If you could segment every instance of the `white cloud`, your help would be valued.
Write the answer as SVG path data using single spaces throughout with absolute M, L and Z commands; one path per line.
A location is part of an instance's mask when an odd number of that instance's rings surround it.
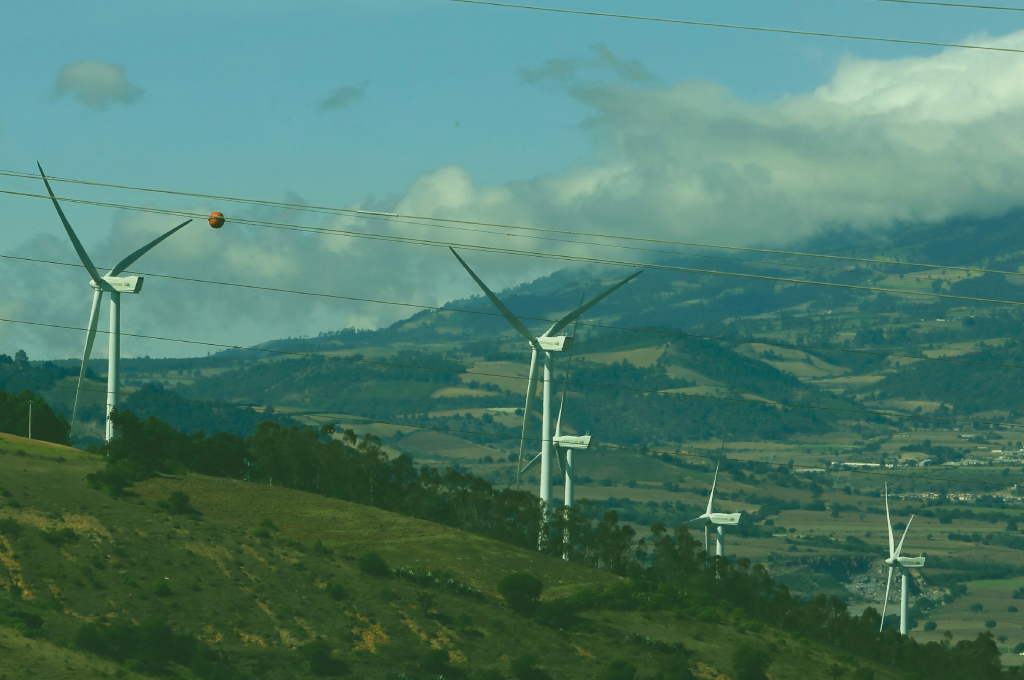
M 84 107 L 99 111 L 105 110 L 112 104 L 132 105 L 140 101 L 143 95 L 143 90 L 128 81 L 125 70 L 121 65 L 88 60 L 84 60 L 73 64 L 63 66 L 59 71 L 54 89 L 56 96 L 69 95 Z
M 636 235 L 729 244 L 782 243 L 833 225 L 883 227 L 905 220 L 938 220 L 957 215 L 995 215 L 1024 203 L 1024 70 L 1020 55 L 949 50 L 933 57 L 884 61 L 847 59 L 818 91 L 767 103 L 744 103 L 720 85 L 693 80 L 664 86 L 615 76 L 613 82 L 566 80 L 566 92 L 593 111 L 582 124 L 593 138 L 594 156 L 559 172 L 496 186 L 481 185 L 465 167 L 446 165 L 424 174 L 399 198 L 351 207 L 476 222 Z M 244 227 L 231 221 L 219 232 L 197 222 L 154 250 L 139 265 L 140 270 L 350 296 L 433 304 L 478 292 L 445 248 L 405 245 L 340 236 Z M 126 300 L 125 331 L 199 338 L 240 345 L 346 327 L 382 325 L 409 314 L 410 309 L 177 282 L 153 278 L 138 298 Z M 432 226 L 278 211 L 251 211 L 244 216 L 283 222 L 545 252 L 610 253 L 593 247 L 508 235 L 506 229 L 451 223 Z M 13 264 L 2 282 L 4 313 L 32 310 L 31 318 L 80 324 L 86 319 L 89 291 L 81 270 L 53 271 L 45 279 Z M 86 240 L 95 259 L 105 263 L 173 225 L 173 217 L 118 216 L 105 240 Z M 559 267 L 556 261 L 465 251 L 466 258 L 493 288 L 513 285 Z M 69 245 L 51 240 L 26 243 L 21 252 L 74 262 Z M 196 354 L 196 348 L 125 340 L 125 353 Z M 72 334 L 50 354 L 73 355 L 81 351 L 79 334 Z M 2 351 L 31 346 L 37 336 L 4 337 Z M 989 41 L 992 45 L 1024 48 L 1024 32 Z M 175 206 L 210 212 L 218 205 Z M 625 256 L 644 260 L 652 255 L 634 252 Z M 76 286 L 82 295 L 67 299 Z

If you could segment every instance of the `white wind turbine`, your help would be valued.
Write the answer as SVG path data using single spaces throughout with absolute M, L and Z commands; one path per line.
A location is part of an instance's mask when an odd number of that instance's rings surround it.
M 111 297 L 109 330 L 107 392 L 105 438 L 106 442 L 113 438 L 113 425 L 110 419 L 110 412 L 116 408 L 119 377 L 120 333 L 120 294 L 139 294 L 145 278 L 136 276 L 119 276 L 129 267 L 151 249 L 193 220 L 187 220 L 130 254 L 115 265 L 105 276 L 101 276 L 68 221 L 52 191 L 41 165 L 37 163 L 43 180 L 55 208 L 74 247 L 91 278 L 90 284 L 94 291 L 85 347 L 76 394 L 71 426 L 74 427 L 79 396 L 96 335 L 103 294 L 108 293 Z
M 718 465 L 713 482 L 706 511 L 703 515 L 685 523 L 692 528 L 703 528 L 705 535 L 705 550 L 709 553 L 709 528 L 714 525 L 717 529 L 716 544 L 716 554 L 720 557 L 725 557 L 724 535 L 724 526 L 731 525 L 738 525 L 742 513 L 735 513 L 729 514 L 713 512 L 713 498 L 716 486 L 720 463 Z
M 551 432 L 552 378 L 553 352 L 568 351 L 572 346 L 572 337 L 556 335 L 593 306 L 640 274 L 642 269 L 614 285 L 588 302 L 562 317 L 540 336 L 535 336 L 504 304 L 483 282 L 454 250 L 449 248 L 488 298 L 516 331 L 530 343 L 532 349 L 531 366 L 529 375 L 516 483 L 518 487 L 522 471 L 523 448 L 525 444 L 529 421 L 531 414 L 539 364 L 543 364 L 542 416 L 540 497 L 545 505 L 546 516 L 550 518 L 552 493 L 551 462 L 552 436 Z
M 592 438 L 590 434 L 580 435 L 561 435 L 561 423 L 566 397 L 571 361 L 574 349 L 574 344 L 570 349 L 567 362 L 560 405 L 555 428 L 555 433 L 552 439 L 557 461 L 564 478 L 564 503 L 566 507 L 574 507 L 574 499 L 575 473 L 573 458 L 573 450 L 585 450 L 589 448 Z M 538 453 L 530 462 L 519 470 L 516 478 L 512 480 L 506 488 L 517 482 L 520 476 L 525 473 L 542 458 L 542 454 Z
M 889 593 L 894 569 L 900 569 L 901 579 L 900 633 L 905 637 L 908 633 L 908 594 L 909 568 L 919 568 L 924 566 L 926 557 L 922 556 L 914 558 L 900 555 L 910 525 L 914 517 L 913 514 L 908 522 L 903 535 L 898 545 L 894 547 L 894 537 L 889 512 L 886 484 L 885 489 L 885 498 L 890 557 L 885 562 L 889 567 L 885 599 L 883 603 L 881 632 L 884 628 L 885 613 L 889 597 Z

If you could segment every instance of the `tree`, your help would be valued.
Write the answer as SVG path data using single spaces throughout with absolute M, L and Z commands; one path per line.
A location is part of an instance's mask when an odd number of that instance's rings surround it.
M 838 680 L 841 676 L 845 674 L 846 668 L 838 663 L 834 662 L 826 669 L 826 673 L 834 680 Z
M 514 572 L 505 576 L 500 583 L 498 590 L 508 607 L 518 614 L 530 618 L 536 612 L 543 587 L 541 580 L 529 574 Z
M 616 659 L 611 662 L 606 669 L 605 674 L 605 680 L 634 680 L 637 673 L 637 669 L 634 665 L 623 659 Z
M 738 680 L 767 680 L 765 672 L 771 662 L 770 653 L 765 649 L 745 641 L 737 647 L 733 655 L 733 666 Z

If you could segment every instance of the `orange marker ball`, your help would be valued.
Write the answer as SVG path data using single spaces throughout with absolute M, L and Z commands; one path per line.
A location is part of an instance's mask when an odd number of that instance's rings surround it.
M 220 212 L 214 212 L 210 214 L 208 219 L 210 226 L 215 229 L 219 229 L 224 225 L 225 221 L 224 215 Z

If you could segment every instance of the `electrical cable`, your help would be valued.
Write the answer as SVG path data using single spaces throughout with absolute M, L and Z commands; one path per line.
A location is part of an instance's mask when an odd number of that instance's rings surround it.
M 973 9 L 1017 12 L 1024 12 L 1024 8 L 1004 6 L 981 5 L 961 3 L 939 2 L 924 0 L 872 0 L 878 2 L 897 4 L 931 6 L 940 7 Z
M 847 348 L 797 344 L 756 337 L 744 338 L 713 336 L 656 329 L 618 326 L 588 322 L 580 322 L 586 328 L 623 332 L 634 332 L 667 336 L 729 342 L 740 344 L 759 344 L 782 348 L 833 352 L 897 358 L 901 359 L 1018 369 L 1024 365 L 963 360 L 945 357 L 918 356 L 889 351 L 858 350 Z M 314 297 L 402 307 L 446 313 L 458 313 L 492 317 L 501 317 L 495 312 L 463 309 L 340 295 L 201 279 L 139 271 L 140 275 L 187 282 Z M 0 259 L 4 259 L 77 268 L 84 268 L 80 264 L 5 255 L 0 255 Z M 524 321 L 537 321 L 549 324 L 557 320 L 540 317 L 521 316 Z M 8 320 L 12 323 L 31 323 Z M 238 346 L 231 348 L 248 349 Z
M 820 406 L 707 395 L 688 394 L 679 392 L 576 382 L 566 382 L 575 387 L 654 395 L 677 398 L 742 403 L 767 407 L 784 408 L 852 414 L 859 416 L 873 416 L 928 421 L 958 423 L 977 425 L 1024 428 L 1024 424 L 990 421 L 980 421 L 884 411 Z M 214 347 L 222 349 L 232 349 L 342 361 L 346 362 L 453 374 L 527 381 L 528 377 L 469 370 L 460 370 L 371 360 L 312 353 L 300 353 L 262 348 L 241 348 L 236 346 L 200 341 L 130 334 L 121 332 L 120 336 Z M 14 323 L 66 330 L 85 331 L 83 328 L 27 321 L 0 319 L 0 322 Z M 111 333 L 97 329 L 97 333 Z
M 815 471 L 883 476 L 901 479 L 936 481 L 957 484 L 969 484 L 1011 489 L 1018 488 L 1017 484 L 1007 484 L 974 480 L 962 480 L 921 475 L 902 475 L 894 473 L 861 469 L 837 468 L 790 463 L 755 461 L 727 458 L 730 462 L 753 466 L 758 465 L 798 468 L 802 471 Z M 280 415 L 328 419 L 334 421 L 362 421 L 369 425 L 377 424 L 454 434 L 482 436 L 498 439 L 521 440 L 522 436 L 433 427 L 377 419 L 365 416 L 343 415 L 336 417 L 320 412 L 281 411 Z M 640 448 L 602 443 L 599 447 L 650 455 L 664 455 L 719 460 L 717 456 Z M 134 394 L 130 396 L 158 401 L 195 404 L 211 407 L 233 408 L 254 411 L 252 406 L 149 395 Z M 16 379 L 3 379 L 2 382 L 66 389 L 77 389 L 76 387 Z M 107 394 L 105 389 L 82 387 L 83 391 Z M 543 442 L 539 437 L 526 437 L 526 441 Z
M 883 265 L 933 269 L 949 269 L 971 273 L 985 273 L 1022 276 L 1020 271 L 996 270 L 976 267 L 908 262 L 875 258 L 862 258 L 844 255 L 818 254 L 794 251 L 721 245 L 594 232 L 585 232 L 474 221 L 359 210 L 223 196 L 134 186 L 48 176 L 49 181 L 185 197 L 249 204 L 282 209 L 330 214 L 421 226 L 439 227 L 438 223 L 485 227 L 506 230 L 533 232 L 615 240 L 754 253 L 826 259 Z M 39 180 L 38 175 L 8 170 L 0 170 L 0 175 L 33 180 Z M 511 236 L 513 234 L 466 229 L 474 233 Z M 138 207 L 113 204 L 109 206 L 127 209 L 143 209 Z M 652 250 L 647 252 L 670 253 L 674 251 Z M 48 200 L 49 196 L 37 195 L 28 195 Z M 588 243 L 572 240 L 567 243 Z M 417 222 L 406 222 L 397 220 L 417 220 Z M 742 258 L 742 262 L 757 262 Z
M 1024 302 L 980 297 L 962 296 L 931 292 L 799 279 L 671 265 L 578 255 L 546 253 L 521 249 L 454 242 L 306 226 L 247 218 L 235 218 L 235 222 L 257 227 L 309 232 L 314 233 L 433 247 L 457 247 L 465 250 L 530 257 L 560 261 L 634 268 L 641 268 L 729 277 L 852 290 L 858 290 L 943 299 L 947 299 L 1018 306 L 1024 306 Z M 185 211 L 151 208 L 60 197 L 61 201 L 104 207 L 111 207 L 160 214 L 189 217 L 195 219 L 203 216 Z M 0 194 L 46 199 L 50 197 L 37 194 L 0 190 Z
M 559 14 L 621 19 L 638 21 L 723 29 L 812 37 L 818 37 L 868 42 L 962 49 L 1024 54 L 1024 49 L 1008 48 L 979 45 L 916 40 L 824 32 L 699 21 L 590 11 L 498 2 L 487 0 L 445 0 L 446 2 L 511 9 L 528 10 Z

